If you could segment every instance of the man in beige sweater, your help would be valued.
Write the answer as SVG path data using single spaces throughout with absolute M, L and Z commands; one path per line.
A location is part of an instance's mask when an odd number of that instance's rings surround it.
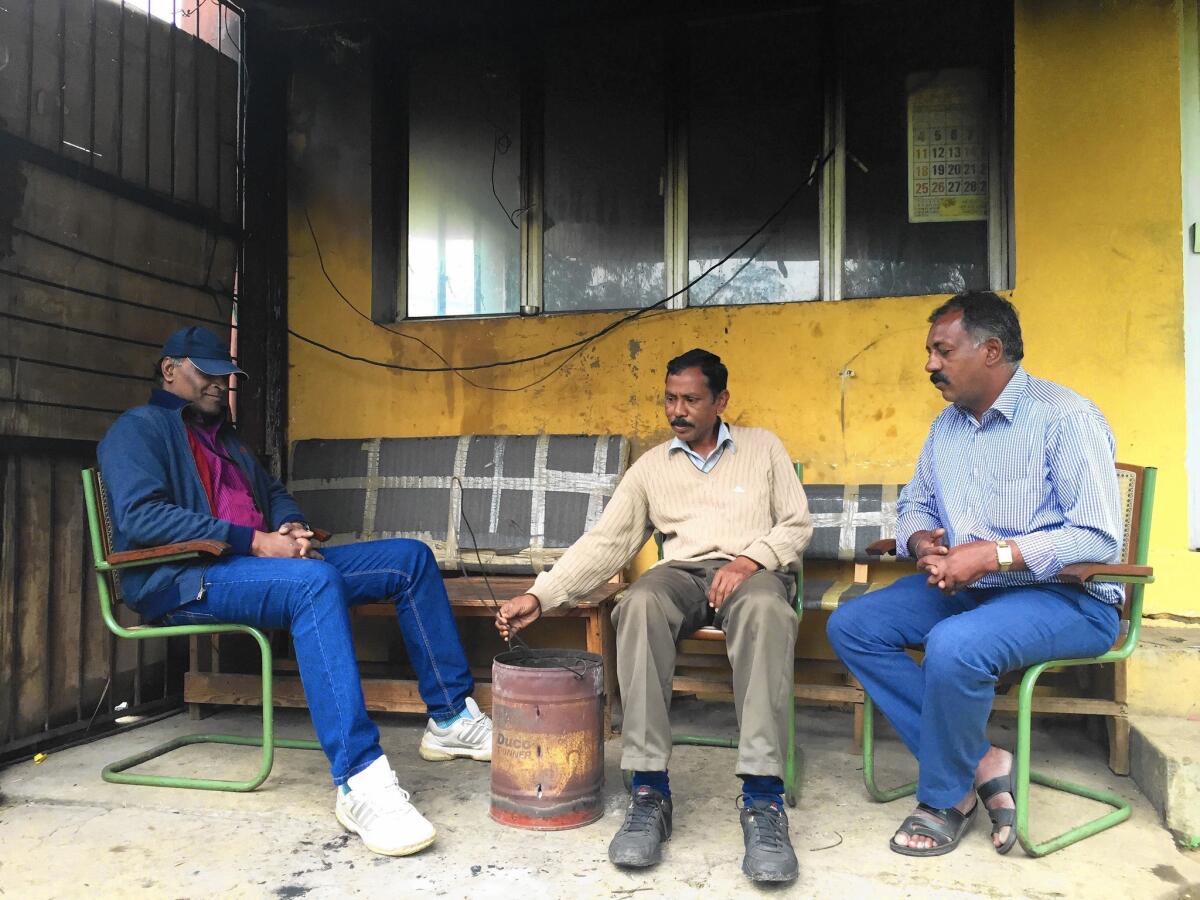
M 596 526 L 576 542 L 550 571 L 540 574 L 528 593 L 505 602 L 497 613 L 496 626 L 505 639 L 536 621 L 545 610 L 571 605 L 629 563 L 654 530 L 663 535 L 663 560 L 634 583 L 614 610 L 618 676 L 624 714 L 622 768 L 634 771 L 632 798 L 623 824 L 609 846 L 609 857 L 617 866 L 642 867 L 657 863 L 672 827 L 672 803 L 667 771 L 672 745 L 668 714 L 677 640 L 710 622 L 726 632 L 740 732 L 737 771 L 743 781 L 742 825 L 746 848 L 742 870 L 754 881 L 792 881 L 798 873 L 782 797 L 797 620 L 793 606 L 796 566 L 812 532 L 805 495 L 782 442 L 767 430 L 728 425 L 720 418 L 728 403 L 727 370 L 715 354 L 696 348 L 668 362 L 664 409 L 675 438 L 646 452 L 629 468 Z

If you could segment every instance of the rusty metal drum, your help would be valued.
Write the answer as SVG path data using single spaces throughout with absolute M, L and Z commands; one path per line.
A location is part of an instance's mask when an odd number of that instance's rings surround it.
M 576 650 L 522 648 L 502 653 L 494 659 L 492 684 L 493 752 L 491 767 L 491 817 L 502 824 L 537 830 L 561 830 L 589 824 L 602 816 L 604 773 L 603 744 L 603 661 L 599 655 Z

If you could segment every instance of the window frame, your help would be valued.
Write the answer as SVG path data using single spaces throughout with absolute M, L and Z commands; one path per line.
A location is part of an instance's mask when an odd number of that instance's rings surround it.
M 409 59 L 377 41 L 372 84 L 372 319 L 378 323 L 572 315 L 632 311 L 638 307 L 549 311 L 544 308 L 544 58 L 542 41 L 534 34 L 523 37 L 518 53 L 521 133 L 521 206 L 525 211 L 519 218 L 519 311 L 432 316 L 408 315 L 407 274 Z M 668 40 L 664 112 L 665 156 L 663 192 L 663 249 L 665 297 L 680 292 L 665 304 L 665 309 L 683 310 L 691 305 L 688 290 L 689 223 L 688 218 L 689 64 L 687 40 Z M 732 307 L 875 299 L 883 297 L 845 298 L 842 281 L 846 225 L 845 62 L 842 57 L 825 61 L 822 165 L 817 177 L 818 200 L 820 291 L 815 299 L 728 304 Z M 998 37 L 1000 65 L 984 56 L 980 63 L 997 89 L 991 94 L 989 151 L 988 280 L 990 290 L 1008 290 L 1016 283 L 1013 201 L 1013 38 L 1011 14 L 1005 18 L 1006 32 Z M 667 22 L 651 20 L 646 27 L 663 27 L 676 39 L 698 23 L 759 17 L 732 10 L 720 14 Z M 826 15 L 825 29 L 835 48 L 839 25 L 835 9 Z

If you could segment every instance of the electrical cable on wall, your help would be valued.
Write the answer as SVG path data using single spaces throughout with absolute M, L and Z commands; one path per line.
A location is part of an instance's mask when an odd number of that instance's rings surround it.
M 769 227 L 785 211 L 804 188 L 812 185 L 832 154 L 826 153 L 816 159 L 806 178 L 791 191 L 777 209 L 759 226 L 723 257 L 701 272 L 678 290 L 649 305 L 630 312 L 583 338 L 530 355 L 504 360 L 456 366 L 450 364 L 446 357 L 419 337 L 394 329 L 376 321 L 357 308 L 341 290 L 326 269 L 319 241 L 306 208 L 305 218 L 323 276 L 338 296 L 359 316 L 378 328 L 422 345 L 443 362 L 444 366 L 415 366 L 387 362 L 345 352 L 316 340 L 289 327 L 287 332 L 300 341 L 345 359 L 379 368 L 416 373 L 452 373 L 473 386 L 486 390 L 516 392 L 528 389 L 545 380 L 558 371 L 588 346 L 626 323 L 658 311 L 673 299 L 683 294 L 731 259 Z M 524 385 L 513 387 L 483 385 L 466 378 L 463 373 L 515 366 L 544 359 L 567 350 L 575 351 L 542 376 Z

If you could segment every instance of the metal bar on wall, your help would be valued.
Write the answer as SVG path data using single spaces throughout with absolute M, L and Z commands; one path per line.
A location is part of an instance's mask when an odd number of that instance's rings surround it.
M 151 137 L 152 133 L 151 122 L 151 87 L 153 83 L 152 74 L 152 54 L 153 26 L 150 8 L 151 4 L 147 2 L 145 25 L 144 58 L 144 75 L 145 87 L 143 99 L 144 157 L 144 167 L 143 180 L 146 188 L 150 190 L 151 176 Z
M 197 203 L 201 203 L 201 169 L 200 132 L 201 110 L 200 83 L 200 62 L 203 42 L 200 37 L 200 20 L 201 16 L 198 5 L 192 12 L 195 24 L 192 50 L 193 62 L 192 66 L 194 127 L 193 140 L 194 175 L 194 191 L 193 198 Z M 216 208 L 219 210 L 219 201 Z
M 66 93 L 67 32 L 66 28 L 67 10 L 67 0 L 60 0 L 59 8 L 58 27 L 59 48 L 58 60 L 58 141 L 55 150 L 60 153 L 65 145 Z
M 95 167 L 96 151 L 96 121 L 97 87 L 96 67 L 97 63 L 97 19 L 96 0 L 91 0 L 89 20 L 89 131 L 88 156 L 90 166 Z
M 121 10 L 118 28 L 118 48 L 116 102 L 116 149 L 115 171 L 119 177 L 123 173 L 124 145 L 124 98 L 125 58 L 125 27 L 126 23 L 125 10 L 125 0 L 120 1 Z

